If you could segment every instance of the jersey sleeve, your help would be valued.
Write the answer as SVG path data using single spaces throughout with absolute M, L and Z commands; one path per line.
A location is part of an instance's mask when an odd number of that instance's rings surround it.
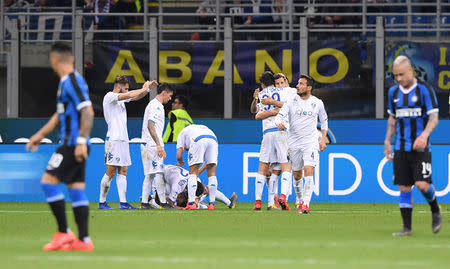
M 186 129 L 183 129 L 179 134 L 177 139 L 177 143 L 176 147 L 177 149 L 179 148 L 183 148 L 184 150 L 184 146 L 186 137 L 184 130 Z
M 148 121 L 150 121 L 154 123 L 156 123 L 158 119 L 158 116 L 161 112 L 161 108 L 158 106 L 154 106 L 150 108 L 149 113 Z
M 388 93 L 388 104 L 387 104 L 388 106 L 387 113 L 390 115 L 395 117 L 395 106 L 393 100 L 393 92 L 394 92 L 391 88 Z
M 73 102 L 77 110 L 79 111 L 85 107 L 89 106 L 92 104 L 89 98 L 88 91 L 89 91 L 86 83 L 83 79 L 77 80 L 75 74 L 70 74 L 69 77 L 70 81 L 69 82 L 71 83 L 65 83 L 65 89 L 66 93 Z
M 118 101 L 118 99 L 120 95 L 120 94 L 112 92 L 110 92 L 106 94 L 104 98 L 104 102 L 107 103 L 112 103 Z
M 427 115 L 431 114 L 432 113 L 436 113 L 439 111 L 438 106 L 436 95 L 434 91 L 431 87 L 424 87 L 423 93 L 423 97 L 424 97 L 423 101 Z
M 323 101 L 320 101 L 319 106 L 319 108 L 318 115 L 321 126 L 321 130 L 328 130 L 328 119 L 326 111 L 324 107 Z

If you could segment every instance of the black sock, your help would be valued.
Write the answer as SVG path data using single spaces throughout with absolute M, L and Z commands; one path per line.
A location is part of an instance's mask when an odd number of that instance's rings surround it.
M 79 236 L 78 238 L 83 241 L 86 236 L 87 238 L 88 234 L 88 227 L 89 207 L 87 206 L 79 206 L 74 208 L 73 209 L 74 215 L 78 228 Z
M 403 223 L 404 227 L 411 230 L 412 214 L 412 208 L 400 208 L 401 214 L 402 215 Z
M 429 202 L 429 204 L 431 208 L 432 213 L 436 213 L 439 212 L 440 209 L 439 208 L 438 201 L 437 203 L 437 199 L 436 197 L 433 201 Z
M 65 208 L 65 201 L 63 200 L 57 200 L 59 201 L 50 202 L 48 203 L 56 219 L 58 226 L 58 231 L 63 233 L 67 233 L 67 224 Z

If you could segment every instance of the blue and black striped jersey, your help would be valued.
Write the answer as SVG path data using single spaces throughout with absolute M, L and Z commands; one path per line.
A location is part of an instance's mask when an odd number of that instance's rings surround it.
M 425 128 L 429 118 L 429 114 L 438 112 L 438 105 L 435 92 L 431 87 L 420 82 L 418 82 L 407 92 L 402 91 L 399 85 L 396 85 L 390 88 L 388 94 L 388 113 L 396 118 L 395 144 L 394 149 L 396 151 L 413 151 L 412 147 L 415 140 L 422 133 Z M 424 151 L 429 151 L 430 143 L 430 141 Z
M 65 76 L 60 80 L 57 95 L 57 112 L 59 117 L 60 133 L 60 144 L 63 145 L 72 146 L 76 145 L 76 140 L 79 134 L 80 124 L 80 113 L 81 109 L 92 104 L 91 103 L 88 93 L 89 91 L 88 87 L 83 77 L 79 73 L 75 72 Z

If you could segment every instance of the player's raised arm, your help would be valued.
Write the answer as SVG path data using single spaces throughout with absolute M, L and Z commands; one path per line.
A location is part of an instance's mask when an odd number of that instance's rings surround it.
M 253 96 L 253 98 L 250 109 L 251 113 L 257 113 L 258 111 L 258 105 L 259 93 L 260 91 L 258 87 L 257 89 L 255 89 Z
M 57 113 L 54 113 L 48 122 L 37 132 L 31 137 L 29 142 L 26 144 L 26 148 L 27 152 L 31 147 L 32 152 L 35 152 L 38 148 L 42 139 L 46 136 L 52 132 L 58 127 L 59 123 L 59 118 Z

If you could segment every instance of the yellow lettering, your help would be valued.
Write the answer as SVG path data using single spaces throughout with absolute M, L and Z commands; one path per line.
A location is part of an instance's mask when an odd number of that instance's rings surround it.
M 318 82 L 323 83 L 333 83 L 337 82 L 341 80 L 345 77 L 348 72 L 349 66 L 348 60 L 344 53 L 336 49 L 332 48 L 323 48 L 325 49 L 320 49 L 312 53 L 309 58 L 310 65 L 309 68 L 311 77 Z M 320 74 L 317 69 L 317 64 L 319 59 L 325 55 L 329 55 L 335 57 L 338 63 L 338 68 L 336 73 L 330 76 L 324 76 Z
M 144 83 L 145 80 L 139 67 L 134 59 L 130 50 L 120 50 L 116 59 L 104 83 L 114 83 L 116 76 L 118 75 L 133 76 L 136 83 Z M 130 69 L 122 69 L 126 60 Z
M 287 77 L 289 81 L 292 81 L 292 50 L 286 49 L 282 51 L 282 70 L 274 60 L 269 54 L 266 50 L 256 50 L 255 78 L 256 82 L 259 83 L 259 77 L 265 70 L 266 64 L 273 73 L 283 73 Z
M 191 57 L 189 53 L 182 51 L 175 51 L 169 50 L 171 51 L 159 51 L 159 81 L 169 83 L 184 83 L 189 81 L 192 76 L 192 72 L 188 65 L 191 61 Z M 166 70 L 177 70 L 181 71 L 181 75 L 178 77 L 169 77 Z M 181 60 L 177 63 L 168 63 L 168 57 L 175 57 Z
M 204 84 L 212 84 L 215 78 L 218 77 L 224 77 L 224 70 L 219 70 L 219 69 L 222 64 L 224 60 L 224 50 L 218 50 L 217 54 L 207 72 L 204 78 L 203 83 Z M 235 65 L 233 65 L 233 83 L 236 84 L 243 84 L 243 82 L 239 74 Z
M 447 65 L 446 59 L 447 47 L 440 47 L 440 58 L 439 65 Z
M 438 87 L 443 90 L 450 90 L 450 71 L 443 71 L 439 73 L 439 76 Z

